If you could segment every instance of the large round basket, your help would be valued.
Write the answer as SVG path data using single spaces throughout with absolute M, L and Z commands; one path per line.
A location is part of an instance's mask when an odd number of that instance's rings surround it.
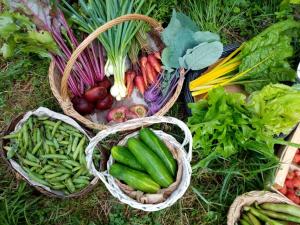
M 181 121 L 175 118 L 169 117 L 161 117 L 153 116 L 151 117 L 131 120 L 121 124 L 116 125 L 100 132 L 92 139 L 86 151 L 87 156 L 86 158 L 89 169 L 91 173 L 100 178 L 112 195 L 122 202 L 131 206 L 131 207 L 145 211 L 157 211 L 169 207 L 182 197 L 188 188 L 190 183 L 192 170 L 191 169 L 190 163 L 192 156 L 192 136 L 187 126 Z M 172 136 L 160 130 L 153 130 L 166 144 L 176 160 L 177 160 L 178 169 L 177 174 L 176 181 L 167 188 L 161 190 L 154 194 L 141 193 L 132 189 L 125 184 L 117 180 L 108 173 L 109 169 L 114 162 L 113 158 L 111 156 L 107 164 L 107 171 L 101 172 L 96 169 L 93 163 L 92 156 L 94 147 L 101 141 L 102 141 L 110 135 L 113 135 L 119 132 L 134 130 L 140 127 L 156 124 L 160 124 L 165 123 L 177 125 L 184 133 L 185 138 L 182 144 L 181 144 Z M 138 132 L 134 131 L 128 135 L 119 142 L 119 145 L 125 145 L 129 137 L 137 137 Z M 188 151 L 185 151 L 184 145 L 188 145 Z
M 227 217 L 227 225 L 235 225 L 239 219 L 244 206 L 248 206 L 251 205 L 256 202 L 259 204 L 266 203 L 266 202 L 273 203 L 286 203 L 288 204 L 298 206 L 288 199 L 278 194 L 270 192 L 264 191 L 251 191 L 253 192 L 246 193 L 236 198 L 229 210 Z
M 157 33 L 159 37 L 163 29 L 161 24 L 154 19 L 144 15 L 136 14 L 128 14 L 115 19 L 107 23 L 100 27 L 88 36 L 78 47 L 73 53 L 65 69 L 63 76 L 59 73 L 57 69 L 54 61 L 51 62 L 49 69 L 49 78 L 51 89 L 54 95 L 58 101 L 65 114 L 66 114 L 74 118 L 86 126 L 93 129 L 102 130 L 106 129 L 108 126 L 105 124 L 96 123 L 81 115 L 73 108 L 73 105 L 70 99 L 67 82 L 73 67 L 76 61 L 79 56 L 89 45 L 92 42 L 102 33 L 121 23 L 132 20 L 138 20 L 143 21 L 149 24 L 152 28 L 153 32 Z M 180 73 L 180 76 L 177 87 L 173 95 L 169 100 L 155 115 L 160 116 L 166 114 L 176 101 L 182 89 L 184 81 L 184 73 Z
M 8 166 L 11 171 L 15 174 L 17 180 L 22 180 L 24 181 L 41 193 L 47 196 L 52 197 L 64 199 L 71 198 L 76 198 L 84 196 L 88 193 L 93 190 L 93 189 L 97 184 L 99 180 L 99 177 L 94 177 L 88 186 L 78 192 L 68 195 L 64 195 L 60 193 L 53 191 L 38 184 L 38 183 L 31 180 L 26 176 L 26 172 L 23 171 L 18 164 L 18 163 L 13 160 L 8 160 L 7 157 L 6 152 L 3 147 L 9 145 L 9 140 L 7 140 L 0 138 L 0 153 L 1 157 Z M 42 107 L 33 112 L 29 112 L 25 114 L 22 114 L 13 119 L 8 127 L 4 132 L 3 135 L 7 135 L 14 131 L 16 127 L 23 119 L 29 115 L 37 113 L 41 113 L 41 111 L 48 113 L 54 116 L 59 114 L 52 111 Z M 100 170 L 103 170 L 105 166 L 103 165 L 107 160 L 103 153 L 102 155 L 103 159 L 100 164 Z M 60 117 L 65 117 L 66 120 L 71 120 L 75 122 L 74 120 L 64 115 L 60 115 Z

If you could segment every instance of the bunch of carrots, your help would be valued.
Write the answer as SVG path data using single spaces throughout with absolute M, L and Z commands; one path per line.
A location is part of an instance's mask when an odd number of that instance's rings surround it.
M 143 96 L 148 87 L 152 86 L 157 81 L 158 77 L 161 72 L 162 65 L 161 60 L 161 56 L 159 52 L 155 52 L 146 56 L 145 55 L 140 58 L 140 68 L 141 72 L 132 70 L 128 70 L 125 75 L 127 89 L 128 97 L 130 97 L 133 91 L 134 87 L 136 87 Z

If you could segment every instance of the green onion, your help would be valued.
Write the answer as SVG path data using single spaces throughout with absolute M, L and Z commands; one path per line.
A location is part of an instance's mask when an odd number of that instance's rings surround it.
M 141 22 L 129 21 L 118 25 L 100 35 L 98 38 L 103 45 L 107 53 L 107 57 L 108 59 L 105 68 L 106 73 L 111 68 L 114 75 L 115 82 L 111 89 L 111 93 L 118 101 L 127 96 L 127 90 L 125 85 L 126 59 L 133 39 L 141 26 Z M 140 13 L 145 2 L 145 0 L 138 0 L 134 1 L 130 0 L 91 0 L 86 3 L 82 0 L 79 1 L 80 13 L 75 10 L 66 0 L 62 0 L 63 4 L 64 10 L 70 13 L 72 21 L 79 25 L 80 29 L 87 33 L 91 33 L 99 27 L 112 20 L 123 15 L 134 13 Z M 147 11 L 146 16 L 152 11 L 154 6 Z

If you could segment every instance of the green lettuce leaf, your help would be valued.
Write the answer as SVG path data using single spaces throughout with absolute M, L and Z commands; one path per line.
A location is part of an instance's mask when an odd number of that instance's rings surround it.
M 273 85 L 269 85 L 265 87 L 260 91 L 252 93 L 249 99 L 248 107 L 251 111 L 257 115 L 260 121 L 264 126 L 267 131 L 272 135 L 289 134 L 294 127 L 300 120 L 300 91 L 295 88 L 286 85 L 280 84 Z

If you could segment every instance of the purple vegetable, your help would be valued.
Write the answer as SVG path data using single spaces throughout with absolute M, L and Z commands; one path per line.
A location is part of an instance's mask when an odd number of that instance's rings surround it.
M 30 17 L 40 30 L 46 30 L 51 33 L 61 51 L 60 55 L 53 55 L 53 58 L 60 73 L 63 74 L 67 62 L 71 56 L 73 51 L 79 46 L 79 42 L 71 29 L 67 23 L 65 18 L 61 10 L 57 8 L 54 10 L 51 6 L 49 0 L 10 0 L 8 3 L 12 10 L 22 12 Z M 71 75 L 68 81 L 69 88 L 74 96 L 82 96 L 85 90 L 93 86 L 98 82 L 103 80 L 104 76 L 104 61 L 103 48 L 98 41 L 95 41 L 81 53 L 77 60 L 71 73 Z
M 179 71 L 177 70 L 170 76 L 172 76 L 170 80 L 166 82 L 165 78 L 166 80 L 167 78 L 163 75 L 161 75 L 157 82 L 148 89 L 145 93 L 145 99 L 148 103 L 149 107 L 148 115 L 153 115 L 159 111 L 170 99 L 173 95 L 175 90 L 176 90 L 179 79 Z M 167 83 L 167 85 L 163 87 L 166 89 L 164 91 L 162 90 L 163 82 Z

